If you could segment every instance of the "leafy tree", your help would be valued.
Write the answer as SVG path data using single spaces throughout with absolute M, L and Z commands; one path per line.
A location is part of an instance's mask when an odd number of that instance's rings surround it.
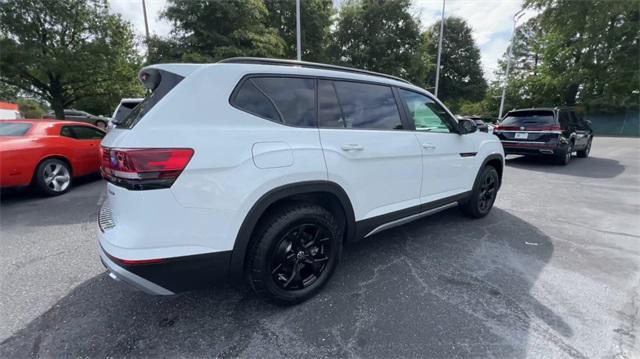
M 26 93 L 48 101 L 59 118 L 64 118 L 63 109 L 83 99 L 99 98 L 114 107 L 122 96 L 129 96 L 136 88 L 136 77 L 140 59 L 134 48 L 134 38 L 131 26 L 116 15 L 110 14 L 106 0 L 4 0 L 0 5 L 0 82 L 18 88 Z
M 174 27 L 168 39 L 153 38 L 149 43 L 149 62 L 169 61 L 188 62 L 214 62 L 225 58 L 239 56 L 274 57 L 283 57 L 285 49 L 284 41 L 278 35 L 276 30 L 268 27 L 267 22 L 269 13 L 263 2 L 259 0 L 192 0 L 186 1 L 170 0 L 163 16 L 172 23 Z
M 38 119 L 42 117 L 45 112 L 42 105 L 37 100 L 31 99 L 22 98 L 17 100 L 19 111 L 23 114 L 24 118 L 33 119 Z
M 458 108 L 458 102 L 462 100 L 469 101 L 478 101 L 483 99 L 487 86 L 486 80 L 484 79 L 481 65 L 480 52 L 472 36 L 472 31 L 464 19 L 456 17 L 447 17 L 445 21 L 441 60 L 441 68 L 438 94 L 440 99 L 447 103 L 455 112 Z M 440 20 L 425 32 L 422 40 L 426 49 L 427 63 L 430 69 L 426 81 L 431 86 L 435 86 L 435 81 L 440 25 Z
M 424 83 L 425 69 L 422 59 L 422 47 L 420 39 L 419 22 L 409 12 L 411 4 L 409 0 L 379 1 L 353 0 L 344 2 L 339 10 L 337 22 L 337 29 L 333 35 L 332 53 L 335 62 L 355 67 L 399 76 L 418 83 Z
M 333 5 L 331 0 L 303 0 L 301 4 L 300 14 L 301 18 L 301 37 L 302 57 L 304 61 L 327 62 L 328 60 L 327 48 L 329 39 L 330 27 L 332 23 Z M 279 35 L 285 42 L 284 56 L 288 58 L 296 58 L 297 54 L 296 41 L 296 9 L 295 0 L 263 0 L 269 12 L 268 21 L 268 26 L 277 29 Z
M 540 75 L 535 77 L 543 84 L 543 89 L 554 89 L 557 95 L 558 105 L 573 105 L 577 103 L 602 103 L 622 105 L 640 104 L 640 74 L 640 0 L 615 1 L 601 0 L 580 1 L 562 0 L 527 0 L 524 4 L 541 11 L 538 19 L 540 26 L 544 31 L 541 35 L 542 45 L 540 49 L 543 60 L 540 69 Z
M 0 101 L 9 102 L 15 102 L 18 96 L 20 90 L 16 87 L 5 83 L 0 82 Z M 0 50 L 1 52 L 1 47 Z

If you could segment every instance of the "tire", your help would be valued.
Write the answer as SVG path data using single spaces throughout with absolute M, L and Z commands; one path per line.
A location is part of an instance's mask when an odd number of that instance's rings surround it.
M 64 161 L 59 159 L 54 158 L 44 160 L 37 166 L 32 183 L 36 190 L 42 194 L 48 196 L 53 196 L 60 195 L 67 192 L 72 186 L 71 170 L 68 164 Z
M 107 125 L 108 124 L 104 121 L 96 121 L 95 124 L 95 126 L 101 129 L 106 131 Z
M 560 165 L 566 166 L 570 162 L 572 153 L 573 153 L 573 145 L 571 142 L 569 145 L 562 150 L 557 154 L 556 155 L 556 163 Z
M 589 155 L 592 143 L 592 138 L 589 138 L 587 145 L 585 149 L 580 151 L 577 151 L 577 157 L 582 158 L 587 158 Z
M 472 218 L 481 218 L 487 215 L 490 211 L 495 201 L 500 184 L 500 178 L 496 169 L 492 166 L 485 166 L 480 172 L 476 179 L 471 195 L 468 200 L 460 204 L 460 208 L 465 216 Z
M 262 221 L 254 235 L 248 255 L 247 278 L 250 287 L 257 293 L 280 305 L 289 305 L 299 303 L 312 297 L 329 281 L 338 263 L 342 248 L 342 232 L 333 215 L 322 207 L 312 204 L 299 203 L 279 208 L 274 214 Z

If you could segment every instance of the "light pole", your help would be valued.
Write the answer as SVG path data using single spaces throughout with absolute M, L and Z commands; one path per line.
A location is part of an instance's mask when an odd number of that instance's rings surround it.
M 442 5 L 442 13 L 440 29 L 439 42 L 438 49 L 437 64 L 435 84 L 435 97 L 438 98 L 439 80 L 440 70 L 441 56 L 443 39 L 443 35 L 445 16 L 445 0 L 443 0 Z
M 300 13 L 300 0 L 296 0 L 296 35 L 297 57 L 297 61 L 301 61 L 302 56 L 301 51 L 301 34 Z
M 514 14 L 513 21 L 513 32 L 510 46 L 509 47 L 506 72 L 504 77 L 503 84 L 502 94 L 500 103 L 499 114 L 498 118 L 501 119 L 502 117 L 504 107 L 504 103 L 508 81 L 508 79 L 510 68 L 511 59 L 516 36 L 516 27 L 517 21 L 523 14 L 524 8 Z
M 142 0 L 143 15 L 144 19 L 145 27 L 145 33 L 147 42 L 148 44 L 149 38 L 149 29 L 147 16 L 146 5 L 145 0 Z

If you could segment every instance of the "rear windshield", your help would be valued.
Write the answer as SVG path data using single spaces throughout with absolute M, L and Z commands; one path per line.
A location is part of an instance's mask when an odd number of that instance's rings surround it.
M 122 102 L 118 108 L 115 114 L 114 114 L 112 122 L 115 124 L 117 124 L 121 122 L 137 105 L 141 103 L 141 101 L 133 101 L 129 102 Z
M 510 126 L 545 125 L 551 125 L 555 124 L 554 116 L 552 111 L 519 111 L 517 112 L 508 113 L 500 125 Z
M 28 132 L 32 125 L 27 123 L 0 123 L 0 136 L 24 136 Z
M 163 71 L 159 71 L 160 80 L 156 88 L 148 92 L 142 102 L 141 102 L 120 120 L 114 119 L 113 124 L 114 122 L 116 128 L 120 128 L 129 129 L 134 127 L 156 104 L 180 82 L 184 77 L 178 75 L 170 72 Z

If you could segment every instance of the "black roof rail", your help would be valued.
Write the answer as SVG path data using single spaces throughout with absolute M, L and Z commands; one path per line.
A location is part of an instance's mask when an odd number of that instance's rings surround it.
M 268 58 L 246 57 L 234 57 L 218 61 L 218 63 L 256 64 L 267 65 L 294 66 L 309 68 L 322 69 L 346 72 L 382 77 L 410 84 L 410 82 L 401 78 L 394 76 L 371 71 L 347 67 L 327 64 L 311 62 L 293 60 Z

